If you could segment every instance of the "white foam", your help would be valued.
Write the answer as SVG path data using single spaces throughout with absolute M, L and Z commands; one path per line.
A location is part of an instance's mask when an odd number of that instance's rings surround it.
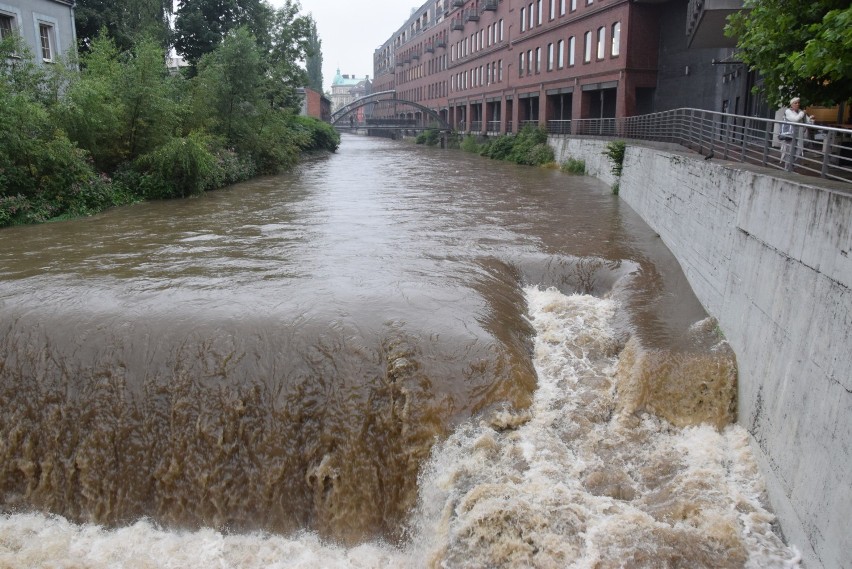
M 527 288 L 530 320 L 536 329 L 535 362 L 540 382 L 531 408 L 525 412 L 506 410 L 464 425 L 435 448 L 420 477 L 419 506 L 408 527 L 410 542 L 404 551 L 378 542 L 347 549 L 326 543 L 310 532 L 288 537 L 263 534 L 227 535 L 211 530 L 168 532 L 145 520 L 115 531 L 37 514 L 0 515 L 0 567 L 173 568 L 260 568 L 499 567 L 610 568 L 629 562 L 634 567 L 671 565 L 675 559 L 689 559 L 694 567 L 798 568 L 798 554 L 772 533 L 773 516 L 762 504 L 763 484 L 743 429 L 733 425 L 720 432 L 709 426 L 678 429 L 653 416 L 621 417 L 614 413 L 614 373 L 616 341 L 610 323 L 618 307 L 612 300 Z

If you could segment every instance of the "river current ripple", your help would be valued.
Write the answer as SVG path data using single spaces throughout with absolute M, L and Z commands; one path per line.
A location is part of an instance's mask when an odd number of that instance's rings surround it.
M 697 302 L 677 264 L 655 234 L 603 184 L 592 178 L 497 162 L 458 152 L 346 135 L 337 154 L 310 157 L 291 174 L 263 178 L 191 199 L 134 205 L 82 220 L 0 230 L 0 567 L 796 567 L 798 554 L 776 534 L 746 432 L 735 424 L 736 363 L 719 330 Z

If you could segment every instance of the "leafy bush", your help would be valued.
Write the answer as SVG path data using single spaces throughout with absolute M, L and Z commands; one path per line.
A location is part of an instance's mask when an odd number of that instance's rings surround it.
M 208 148 L 208 140 L 205 135 L 194 132 L 186 137 L 173 139 L 153 151 L 139 158 L 136 163 L 138 169 L 152 178 L 152 186 L 146 188 L 146 196 L 151 198 L 184 197 L 200 193 L 208 187 L 215 172 L 215 158 Z
M 493 140 L 488 149 L 487 156 L 493 159 L 500 160 L 507 160 L 512 151 L 514 143 L 514 136 L 510 134 L 505 135 L 502 135 Z
M 439 134 L 438 130 L 434 129 L 427 129 L 418 135 L 415 140 L 416 144 L 424 144 L 430 146 L 434 146 L 438 144 L 439 140 Z
M 548 156 L 545 150 L 539 149 L 534 150 L 537 146 L 542 145 L 546 146 L 547 138 L 547 134 L 544 129 L 531 126 L 526 126 L 515 136 L 512 150 L 509 155 L 509 159 L 517 164 L 534 165 L 538 165 L 553 160 L 553 155 L 552 150 Z M 546 161 L 541 159 L 547 157 Z
M 586 166 L 585 161 L 581 159 L 570 158 L 560 166 L 561 171 L 568 173 L 577 174 L 586 174 Z
M 302 150 L 326 150 L 334 153 L 340 145 L 340 135 L 330 124 L 312 117 L 302 116 L 293 117 L 297 125 L 310 136 L 310 142 L 308 147 Z
M 555 157 L 553 149 L 545 143 L 535 144 L 528 152 L 526 158 L 527 162 L 526 163 L 530 165 L 543 165 L 553 161 Z
M 64 218 L 78 217 L 91 215 L 112 207 L 133 203 L 139 199 L 129 188 L 115 183 L 103 173 L 100 177 L 94 177 L 86 182 L 74 185 L 69 193 L 67 208 L 59 217 Z
M 12 195 L 8 196 L 0 196 L 0 227 L 33 222 L 30 218 L 31 212 L 33 207 L 29 199 L 21 195 Z M 43 222 L 43 219 L 38 220 Z
M 609 158 L 612 163 L 611 173 L 617 177 L 621 176 L 626 147 L 626 143 L 623 141 L 613 141 L 607 144 L 605 155 Z
M 460 145 L 461 149 L 467 152 L 480 153 L 480 146 L 477 142 L 475 136 L 471 134 L 467 134 L 462 141 Z

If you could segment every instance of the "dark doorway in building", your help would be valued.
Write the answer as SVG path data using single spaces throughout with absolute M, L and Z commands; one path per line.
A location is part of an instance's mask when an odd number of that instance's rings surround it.
M 589 106 L 590 113 L 588 118 L 615 118 L 616 114 L 616 95 L 617 89 L 612 88 L 588 92 L 588 96 L 590 97 Z
M 636 103 L 635 114 L 638 115 L 651 114 L 653 112 L 653 105 L 655 92 L 655 88 L 636 88 L 636 97 L 635 99 Z

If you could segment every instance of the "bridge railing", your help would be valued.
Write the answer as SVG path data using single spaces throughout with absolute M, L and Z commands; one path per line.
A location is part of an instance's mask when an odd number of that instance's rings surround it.
M 852 129 L 820 125 L 797 124 L 793 131 L 792 139 L 785 141 L 778 138 L 783 121 L 686 108 L 632 117 L 601 119 L 576 119 L 570 122 L 569 135 L 614 137 L 675 143 L 714 158 L 753 164 L 852 183 Z

